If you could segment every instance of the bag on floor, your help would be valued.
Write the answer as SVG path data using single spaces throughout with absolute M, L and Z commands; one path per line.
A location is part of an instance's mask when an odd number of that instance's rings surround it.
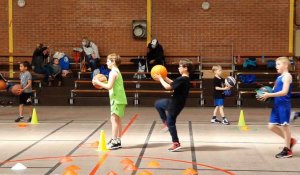
M 256 83 L 257 80 L 255 75 L 247 74 L 249 75 L 244 74 L 239 76 L 239 80 L 244 84 L 249 84 Z
M 243 66 L 243 68 L 250 69 L 256 68 L 257 67 L 256 58 L 248 58 L 244 61 Z
M 268 60 L 266 65 L 268 69 L 275 69 L 276 67 L 276 61 L 274 60 Z

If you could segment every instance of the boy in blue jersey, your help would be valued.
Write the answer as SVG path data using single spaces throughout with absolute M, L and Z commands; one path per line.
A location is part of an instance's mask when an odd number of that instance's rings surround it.
M 292 138 L 290 128 L 289 126 L 291 110 L 291 89 L 292 77 L 288 70 L 289 70 L 290 62 L 287 57 L 280 57 L 276 59 L 276 68 L 278 73 L 281 74 L 276 80 L 273 90 L 273 93 L 265 93 L 258 99 L 264 102 L 267 98 L 274 97 L 274 105 L 272 109 L 270 117 L 270 121 L 268 127 L 270 130 L 285 140 L 285 146 L 282 151 L 274 156 L 277 158 L 287 158 L 292 157 L 292 147 L 297 143 L 296 139 Z

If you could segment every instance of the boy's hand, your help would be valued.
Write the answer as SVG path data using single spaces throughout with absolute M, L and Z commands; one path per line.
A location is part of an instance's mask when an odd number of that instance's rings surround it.
M 163 77 L 159 74 L 155 74 L 153 78 L 156 80 L 159 80 Z
M 264 92 L 263 95 L 258 98 L 259 101 L 266 101 L 269 97 L 270 99 L 270 93 Z
M 152 64 L 156 61 L 154 60 L 152 60 L 148 63 Z
M 24 91 L 24 89 L 19 89 L 19 93 L 22 94 Z
M 225 85 L 224 90 L 230 90 L 232 88 L 227 86 L 226 86 Z

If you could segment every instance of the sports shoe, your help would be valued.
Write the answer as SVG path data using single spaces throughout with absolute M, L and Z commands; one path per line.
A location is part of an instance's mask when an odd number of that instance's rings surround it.
M 290 120 L 288 121 L 293 122 L 298 118 L 299 114 L 298 112 L 292 111 L 290 115 Z
M 168 151 L 172 152 L 179 151 L 177 150 L 181 149 L 181 144 L 178 142 L 173 142 L 172 148 L 171 146 L 168 150 Z
M 284 147 L 284 149 L 279 153 L 274 156 L 277 158 L 288 158 L 292 157 L 292 151 L 286 147 Z
M 291 138 L 290 145 L 290 147 L 291 151 L 293 147 L 297 144 L 297 140 L 295 138 Z
M 32 118 L 33 117 L 29 117 L 27 121 L 27 122 L 31 122 Z
M 23 121 L 24 117 L 20 117 L 20 115 L 16 120 L 15 118 L 15 122 L 18 122 Z
M 230 125 L 230 123 L 227 118 L 225 118 L 222 120 L 222 124 L 226 125 Z
M 121 139 L 119 138 L 117 138 L 118 148 L 122 148 L 121 141 Z
M 111 139 L 107 144 L 108 149 L 110 150 L 114 150 L 120 148 L 121 144 L 120 142 L 118 143 L 117 139 Z
M 221 123 L 221 121 L 216 118 L 212 118 L 211 121 L 211 123 Z

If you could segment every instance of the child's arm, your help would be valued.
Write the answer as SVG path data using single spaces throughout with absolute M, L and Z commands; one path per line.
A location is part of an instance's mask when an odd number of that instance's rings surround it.
M 224 88 L 216 86 L 215 89 L 218 90 L 222 91 L 229 90 L 230 90 L 230 87 L 225 86 Z
M 278 97 L 287 95 L 289 90 L 290 85 L 292 81 L 292 77 L 290 76 L 285 76 L 285 78 L 284 76 L 282 80 L 283 82 L 283 87 L 281 91 L 274 93 L 265 93 L 261 96 L 260 100 L 264 100 L 263 101 L 267 99 L 267 98 L 274 97 Z
M 109 74 L 109 76 L 108 83 L 104 83 L 99 81 L 99 80 L 95 79 L 94 78 L 92 82 L 94 85 L 98 85 L 108 90 L 112 89 L 113 86 L 118 75 L 116 71 L 111 71 Z
M 167 82 L 171 82 L 169 83 L 174 82 L 172 80 L 166 77 L 165 79 L 160 76 L 162 75 L 155 75 L 155 78 L 157 78 L 165 89 L 167 90 L 171 90 L 172 88 L 170 84 Z
M 32 80 L 28 80 L 27 85 L 22 89 L 20 89 L 21 94 L 25 89 L 26 89 L 32 86 Z

